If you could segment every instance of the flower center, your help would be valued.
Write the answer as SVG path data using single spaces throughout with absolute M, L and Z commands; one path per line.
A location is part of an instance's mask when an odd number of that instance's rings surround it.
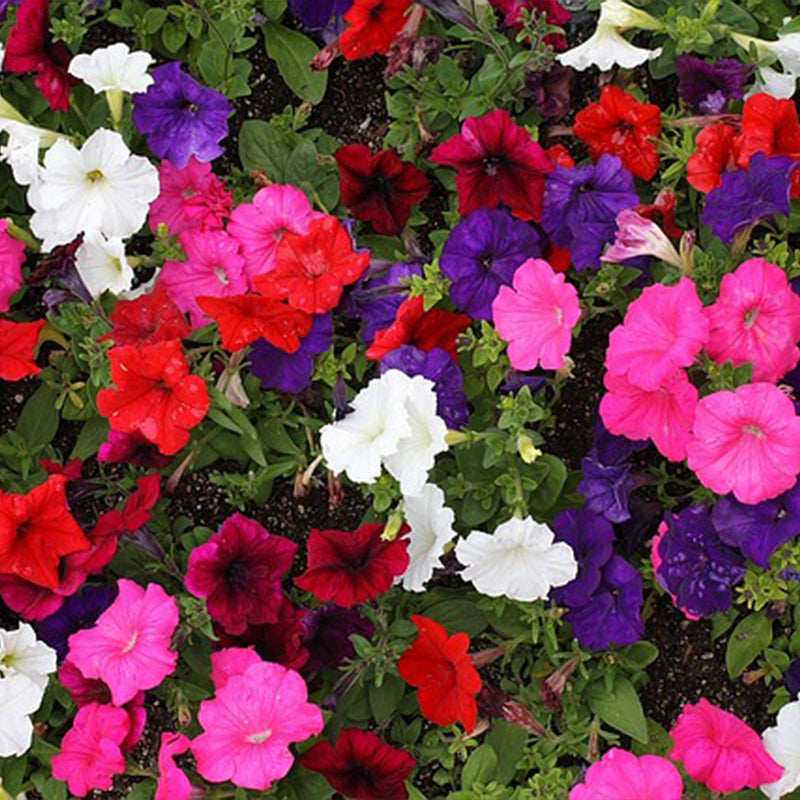
M 219 265 L 213 266 L 213 272 L 216 278 L 224 285 L 229 285 L 229 279 L 223 267 Z
M 743 433 L 751 435 L 761 439 L 765 438 L 765 434 L 759 426 L 754 424 L 744 425 Z
M 248 737 L 247 741 L 254 744 L 261 744 L 268 740 L 272 736 L 272 732 L 270 729 L 266 729 L 259 733 L 253 734 Z
M 483 160 L 485 171 L 487 175 L 492 176 L 496 175 L 505 163 L 505 157 L 498 155 L 490 155 Z
M 744 327 L 749 329 L 753 327 L 758 319 L 759 314 L 759 310 L 758 306 L 748 310 L 744 315 Z
M 88 172 L 86 176 L 88 180 L 92 183 L 96 183 L 104 179 L 105 177 L 102 171 L 98 169 L 95 169 Z
M 613 143 L 619 145 L 624 144 L 628 137 L 633 133 L 635 129 L 633 125 L 623 120 L 618 123 L 615 127 L 612 139 Z
M 134 632 L 130 638 L 122 652 L 122 654 L 126 654 L 132 651 L 136 645 L 138 640 L 138 632 Z
M 328 266 L 326 258 L 322 251 L 318 250 L 314 250 L 307 255 L 303 261 L 303 266 L 308 277 L 313 278 L 319 277 L 325 274 L 328 270 Z
M 232 560 L 228 566 L 225 572 L 226 583 L 232 588 L 237 589 L 242 589 L 248 584 L 247 573 L 247 566 L 242 562 L 238 560 Z
M 190 101 L 186 100 L 181 105 L 182 110 L 186 111 L 193 114 L 197 112 L 199 109 L 198 105 Z
M 564 318 L 564 314 L 563 310 L 557 306 L 554 307 L 555 312 L 557 325 L 562 326 Z

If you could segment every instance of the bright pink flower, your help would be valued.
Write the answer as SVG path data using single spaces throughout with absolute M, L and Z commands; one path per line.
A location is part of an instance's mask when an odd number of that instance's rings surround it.
M 138 691 L 156 688 L 174 669 L 179 655 L 170 649 L 171 638 L 177 626 L 179 618 L 177 602 L 157 584 L 148 584 L 146 589 L 127 579 L 118 581 L 119 591 L 117 599 L 98 619 L 94 627 L 79 631 L 71 636 L 69 657 L 86 677 L 101 679 L 110 687 L 113 704 L 122 705 L 135 696 Z
M 775 382 L 797 365 L 800 355 L 796 342 L 800 339 L 800 299 L 791 288 L 784 270 L 760 258 L 753 258 L 742 263 L 735 272 L 722 277 L 719 299 L 704 311 L 710 322 L 710 337 L 706 348 L 709 355 L 719 364 L 731 360 L 736 366 L 750 361 L 754 362 L 753 381 Z
M 212 672 L 211 678 L 216 691 L 222 690 L 230 678 L 244 674 L 248 668 L 254 664 L 262 663 L 262 659 L 254 649 L 242 647 L 228 647 L 211 655 Z
M 158 758 L 159 777 L 154 800 L 190 800 L 197 795 L 187 776 L 175 763 L 175 756 L 185 754 L 192 744 L 186 735 L 169 732 L 162 732 L 161 737 L 161 743 Z
M 509 342 L 508 353 L 512 366 L 520 370 L 531 370 L 540 365 L 544 368 L 558 370 L 564 366 L 564 358 L 571 346 L 572 330 L 581 314 L 577 291 L 574 286 L 565 282 L 565 275 L 555 273 L 550 265 L 542 259 L 528 259 L 515 271 L 513 278 L 513 287 L 502 286 L 492 305 L 493 318 L 500 337 Z
M 258 190 L 251 203 L 240 204 L 232 213 L 228 231 L 240 244 L 245 260 L 245 272 L 252 290 L 255 276 L 269 272 L 274 268 L 277 247 L 286 231 L 305 236 L 308 232 L 308 226 L 311 220 L 326 216 L 312 209 L 305 192 L 288 185 L 274 184 Z
M 230 297 L 243 294 L 247 289 L 247 282 L 244 270 L 244 259 L 240 253 L 238 242 L 222 230 L 204 232 L 188 230 L 180 238 L 180 243 L 186 254 L 187 260 L 183 262 L 169 261 L 164 264 L 158 278 L 159 283 L 166 287 L 168 296 L 182 312 L 189 314 L 191 324 L 194 329 L 203 327 L 211 321 L 196 302 L 199 296 Z
M 590 766 L 582 782 L 574 787 L 570 793 L 569 800 L 623 800 L 623 798 L 636 798 L 636 800 L 682 800 L 683 784 L 680 774 L 673 764 L 664 758 L 652 755 L 638 757 L 624 750 L 613 748 L 606 753 L 601 760 Z
M 613 375 L 627 375 L 630 381 L 644 389 L 655 390 L 678 368 L 690 366 L 708 339 L 709 324 L 702 311 L 702 305 L 693 282 L 687 278 L 682 278 L 677 285 L 669 286 L 657 284 L 645 288 L 640 297 L 629 306 L 623 324 L 611 332 L 605 365 Z
M 93 703 L 80 708 L 71 728 L 63 738 L 61 752 L 52 758 L 52 772 L 55 779 L 67 781 L 71 794 L 81 798 L 94 789 L 107 791 L 112 788 L 114 776 L 125 771 L 125 760 L 120 746 L 128 735 L 129 719 L 124 709 Z
M 9 311 L 11 298 L 21 285 L 22 281 L 22 274 L 21 267 L 25 260 L 25 244 L 9 234 L 8 229 L 9 223 L 8 219 L 1 219 L 0 224 L 0 312 Z
M 683 370 L 675 370 L 673 374 L 665 379 L 660 387 L 652 391 L 645 390 L 630 382 L 628 377 L 606 373 L 604 382 L 607 392 L 600 402 L 600 415 L 606 428 L 616 435 L 623 435 L 633 440 L 640 441 L 651 439 L 660 452 L 671 461 L 683 461 L 686 457 L 686 445 L 692 439 L 691 432 L 698 399 L 698 391 L 690 382 Z
M 692 441 L 687 444 L 688 463 L 703 485 L 720 494 L 731 492 L 743 503 L 754 504 L 775 497 L 795 485 L 800 468 L 800 419 L 796 415 L 792 401 L 774 385 L 762 382 L 742 386 L 734 391 L 720 391 L 703 398 L 697 405 Z
M 687 773 L 694 779 L 706 785 L 713 791 L 725 794 L 738 791 L 746 787 L 756 788 L 761 784 L 777 781 L 783 774 L 783 768 L 767 754 L 760 736 L 736 716 L 713 705 L 702 697 L 697 705 L 687 704 L 670 733 L 675 745 L 669 755 L 670 759 L 682 761 Z
M 257 790 L 265 790 L 288 773 L 294 760 L 288 744 L 302 741 L 321 732 L 324 722 L 320 709 L 307 701 L 308 694 L 305 682 L 297 672 L 273 663 L 262 662 L 250 666 L 243 674 L 229 677 L 223 688 L 217 691 L 215 698 L 202 703 L 197 717 L 205 732 L 192 741 L 192 751 L 196 757 L 198 773 L 211 782 L 231 781 L 237 786 Z

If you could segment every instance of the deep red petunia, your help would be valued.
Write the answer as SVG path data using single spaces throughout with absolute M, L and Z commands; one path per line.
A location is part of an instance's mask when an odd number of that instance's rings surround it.
M 249 625 L 258 625 L 277 622 L 283 599 L 282 579 L 291 566 L 298 546 L 282 536 L 272 535 L 257 522 L 237 513 L 228 518 L 207 543 L 194 548 L 191 554 L 185 581 L 190 593 L 205 599 L 210 617 L 222 626 L 228 634 L 241 635 Z
M 127 433 L 138 431 L 147 439 L 158 446 L 160 453 L 171 455 L 183 448 L 189 441 L 189 430 L 199 424 L 207 413 L 210 403 L 207 387 L 202 378 L 191 374 L 179 340 L 172 340 L 151 345 L 118 347 L 110 349 L 111 377 L 117 388 L 101 390 L 97 396 L 98 411 L 109 420 L 111 428 Z
M 396 36 L 402 29 L 406 21 L 406 13 L 413 0 L 355 0 L 344 16 L 348 26 L 339 37 L 339 46 L 346 60 L 363 59 L 375 54 L 387 55 Z
M 698 133 L 695 144 L 696 152 L 691 155 L 687 163 L 687 179 L 690 185 L 698 191 L 707 193 L 720 186 L 723 174 L 736 167 L 740 142 L 739 135 L 734 127 L 726 124 L 717 124 L 704 129 Z
M 9 32 L 3 66 L 5 70 L 19 74 L 37 72 L 35 84 L 53 110 L 68 112 L 70 87 L 80 82 L 66 71 L 72 57 L 63 42 L 53 42 L 50 32 L 50 0 L 23 0 L 18 10 L 16 22 Z
M 673 238 L 680 237 L 683 232 L 677 225 L 676 218 L 678 197 L 674 190 L 665 187 L 659 193 L 652 204 L 642 204 L 633 209 L 640 215 L 657 223 L 667 235 Z
M 408 793 L 404 784 L 417 762 L 408 752 L 393 747 L 383 741 L 375 733 L 354 728 L 343 728 L 334 745 L 325 741 L 315 744 L 302 758 L 300 763 L 305 768 L 322 774 L 336 792 L 353 800 L 408 800 Z
M 300 588 L 311 593 L 320 601 L 331 601 L 343 607 L 348 608 L 373 599 L 390 589 L 395 578 L 403 574 L 408 566 L 410 560 L 407 550 L 408 540 L 397 538 L 390 542 L 381 538 L 385 526 L 378 524 L 364 524 L 354 532 L 330 530 L 312 530 L 307 543 L 308 567 L 305 573 L 295 579 L 295 584 Z
M 58 567 L 60 558 L 69 554 L 87 550 L 91 545 L 67 507 L 66 492 L 66 478 L 61 475 L 49 476 L 47 481 L 24 495 L 6 494 L 0 490 L 0 572 L 6 575 L 15 575 L 35 585 L 52 589 L 59 585 Z
M 63 475 L 69 481 L 74 481 L 81 478 L 83 467 L 83 460 L 78 458 L 71 460 L 62 465 L 56 462 L 46 458 L 39 458 L 40 464 L 48 475 Z
M 38 374 L 40 370 L 34 360 L 34 351 L 38 341 L 39 333 L 46 323 L 45 320 L 20 323 L 0 319 L 0 379 L 7 381 L 17 381 L 29 376 Z
M 449 637 L 444 627 L 432 620 L 421 616 L 412 615 L 411 619 L 418 631 L 418 637 L 412 645 L 401 657 L 398 663 L 399 673 L 406 682 L 418 689 L 418 699 L 422 715 L 433 723 L 444 726 L 461 722 L 468 732 L 472 732 L 477 720 L 477 707 L 476 696 L 482 687 L 481 677 L 473 665 L 468 652 L 470 641 L 468 635 L 462 632 Z
M 99 341 L 112 340 L 118 346 L 149 344 L 187 337 L 192 330 L 185 317 L 170 298 L 163 283 L 158 283 L 152 291 L 133 300 L 118 300 L 109 318 L 113 326 L 112 331 L 100 337 Z
M 659 135 L 661 128 L 661 112 L 657 105 L 639 103 L 633 96 L 616 86 L 607 86 L 602 91 L 599 102 L 591 104 L 576 114 L 573 133 L 587 144 L 592 159 L 597 161 L 602 154 L 608 153 L 620 158 L 624 167 L 633 174 L 646 180 L 652 179 L 658 168 L 660 161 L 653 138 Z
M 429 193 L 431 186 L 429 179 L 413 164 L 401 160 L 397 153 L 386 149 L 372 155 L 368 147 L 358 144 L 350 144 L 338 149 L 335 154 L 341 177 L 339 184 L 342 204 L 348 207 L 357 219 L 371 223 L 376 233 L 390 235 L 398 234 L 403 230 L 410 216 L 412 207 L 423 201 Z
M 256 289 L 268 297 L 286 299 L 291 306 L 308 314 L 323 314 L 338 305 L 344 287 L 357 281 L 368 266 L 370 259 L 369 252 L 358 253 L 354 251 L 351 238 L 337 218 L 328 215 L 310 221 L 306 236 L 286 231 L 276 251 L 276 261 L 274 269 L 255 278 Z
M 436 147 L 431 156 L 432 162 L 457 168 L 456 185 L 459 198 L 459 212 L 463 217 L 480 207 L 496 208 L 501 204 L 507 206 L 514 215 L 524 220 L 540 221 L 545 187 L 545 175 L 554 169 L 552 161 L 539 144 L 533 141 L 529 132 L 515 123 L 507 111 L 496 109 L 480 117 L 469 117 L 462 126 L 461 133 Z
M 366 353 L 368 358 L 378 360 L 393 350 L 405 344 L 411 344 L 425 352 L 438 348 L 445 350 L 457 361 L 457 337 L 469 327 L 471 320 L 469 316 L 435 308 L 425 311 L 423 296 L 407 298 L 398 309 L 395 320 L 390 327 L 378 332 Z

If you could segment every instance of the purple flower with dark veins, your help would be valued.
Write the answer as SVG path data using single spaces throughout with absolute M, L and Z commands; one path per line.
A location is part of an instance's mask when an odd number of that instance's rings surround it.
M 633 465 L 629 463 L 606 465 L 599 461 L 596 450 L 592 450 L 581 462 L 583 477 L 577 489 L 586 499 L 586 507 L 613 522 L 619 523 L 630 519 L 629 500 L 630 493 L 638 484 L 636 476 L 632 475 Z
M 355 633 L 369 640 L 374 633 L 374 625 L 368 620 L 362 617 L 356 609 L 345 609 L 335 605 L 326 605 L 310 611 L 303 616 L 301 623 L 303 629 L 302 642 L 311 655 L 302 671 L 319 672 L 336 669 L 347 659 L 355 656 L 355 649 L 350 637 Z
M 729 102 L 743 99 L 745 92 L 745 86 L 753 71 L 753 67 L 742 63 L 734 59 L 723 59 L 710 63 L 694 56 L 682 55 L 676 59 L 675 66 L 679 81 L 678 90 L 683 101 L 693 112 L 703 114 L 720 114 L 727 110 Z

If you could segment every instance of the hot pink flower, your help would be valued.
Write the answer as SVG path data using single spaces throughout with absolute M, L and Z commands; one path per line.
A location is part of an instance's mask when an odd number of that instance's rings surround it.
M 710 322 L 710 338 L 706 348 L 709 356 L 721 364 L 731 359 L 736 366 L 750 361 L 754 363 L 753 380 L 775 382 L 797 365 L 800 355 L 796 342 L 800 339 L 800 299 L 789 285 L 786 274 L 781 268 L 760 258 L 753 258 L 742 263 L 735 272 L 722 277 L 719 299 L 704 311 Z
M 673 764 L 664 758 L 652 755 L 638 757 L 624 750 L 613 748 L 606 753 L 601 760 L 591 765 L 586 774 L 583 782 L 575 786 L 570 793 L 569 800 L 623 800 L 623 798 L 636 798 L 636 800 L 682 800 L 683 784 L 680 774 Z
M 777 781 L 783 774 L 783 768 L 767 754 L 760 736 L 736 716 L 713 705 L 702 697 L 697 705 L 687 704 L 670 733 L 675 745 L 669 755 L 671 759 L 682 761 L 687 773 L 694 779 L 706 785 L 713 791 L 725 794 L 738 791 L 746 787 L 756 788 L 761 784 Z
M 232 213 L 228 231 L 240 244 L 245 260 L 245 270 L 251 289 L 255 289 L 253 281 L 256 275 L 267 273 L 274 268 L 277 247 L 286 231 L 307 236 L 309 221 L 326 216 L 312 209 L 307 197 L 303 191 L 288 185 L 274 184 L 258 191 L 251 202 L 239 205 Z
M 125 759 L 120 747 L 128 734 L 129 720 L 124 709 L 93 703 L 79 709 L 71 728 L 63 738 L 61 752 L 52 758 L 52 772 L 55 779 L 67 781 L 71 794 L 82 798 L 93 789 L 107 791 L 112 788 L 114 776 L 125 771 Z
M 162 732 L 161 737 L 161 744 L 158 756 L 159 777 L 154 800 L 190 800 L 197 795 L 187 776 L 175 763 L 175 756 L 185 754 L 192 744 L 186 735 L 169 732 Z
M 98 619 L 93 628 L 82 630 L 72 635 L 69 640 L 69 657 L 87 678 L 100 678 L 110 687 L 113 704 L 122 705 L 135 696 L 138 691 L 155 688 L 175 669 L 178 654 L 170 649 L 171 638 L 177 626 L 179 618 L 177 602 L 157 584 L 148 584 L 146 589 L 127 579 L 118 581 L 119 592 L 116 600 Z
M 657 389 L 677 368 L 690 366 L 708 339 L 709 324 L 702 311 L 702 304 L 697 294 L 695 285 L 689 278 L 682 278 L 677 285 L 669 286 L 657 284 L 645 288 L 641 296 L 629 306 L 623 324 L 611 332 L 605 365 L 609 372 L 615 375 L 627 375 L 631 382 L 649 391 Z
M 561 369 L 571 344 L 572 330 L 581 314 L 577 291 L 574 286 L 566 283 L 564 275 L 555 273 L 550 265 L 542 259 L 528 259 L 515 271 L 513 278 L 513 287 L 501 286 L 492 306 L 493 319 L 500 336 L 509 342 L 508 354 L 515 369 L 530 370 L 540 365 L 546 369 Z
M 774 385 L 761 382 L 742 386 L 734 391 L 720 391 L 703 398 L 697 405 L 692 441 L 687 444 L 688 463 L 703 485 L 720 494 L 731 492 L 743 503 L 754 504 L 775 497 L 795 485 L 800 468 L 800 419 L 796 415 L 792 401 Z
M 229 677 L 223 688 L 217 691 L 215 698 L 202 702 L 198 718 L 205 731 L 192 742 L 192 751 L 196 757 L 198 773 L 211 782 L 232 781 L 235 785 L 256 790 L 265 790 L 288 773 L 294 760 L 288 744 L 302 741 L 321 732 L 325 724 L 319 708 L 307 702 L 307 688 L 303 679 L 297 672 L 273 663 L 263 662 L 249 666 L 241 675 Z
M 607 429 L 616 435 L 622 435 L 637 441 L 651 439 L 662 455 L 673 461 L 683 461 L 686 457 L 686 445 L 691 439 L 691 431 L 698 399 L 697 389 L 691 384 L 683 370 L 676 370 L 664 380 L 661 386 L 652 391 L 647 391 L 632 383 L 628 377 L 606 373 L 604 383 L 608 392 L 600 402 L 600 415 Z
M 21 267 L 25 260 L 25 244 L 8 233 L 9 220 L 3 218 L 0 222 L 0 312 L 5 312 L 9 310 L 11 297 L 19 288 L 22 282 L 22 274 Z
M 240 253 L 237 241 L 222 230 L 204 232 L 188 230 L 179 239 L 187 257 L 185 262 L 169 261 L 165 263 L 157 280 L 166 288 L 168 296 L 182 312 L 189 314 L 191 324 L 194 329 L 203 327 L 211 321 L 196 302 L 199 296 L 230 297 L 244 294 L 248 288 L 244 268 L 244 259 Z
M 251 665 L 262 663 L 263 660 L 254 649 L 243 647 L 228 647 L 211 655 L 212 670 L 211 677 L 216 691 L 221 691 L 231 677 L 242 676 Z

